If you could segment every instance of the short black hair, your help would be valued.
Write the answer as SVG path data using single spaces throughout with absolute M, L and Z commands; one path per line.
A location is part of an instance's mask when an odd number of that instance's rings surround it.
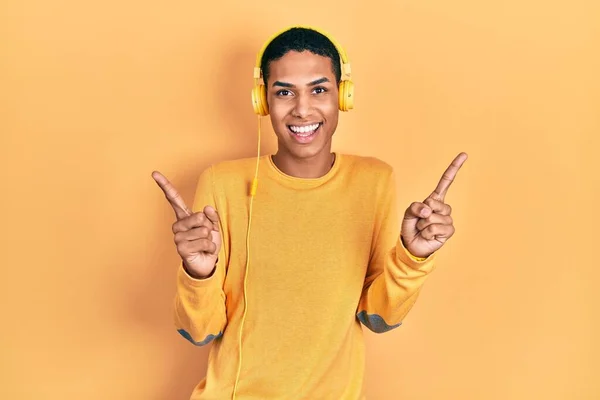
M 269 66 L 271 62 L 279 59 L 285 55 L 288 51 L 298 51 L 296 52 L 308 51 L 314 54 L 330 58 L 332 65 L 332 70 L 338 84 L 339 84 L 341 77 L 340 55 L 335 46 L 326 36 L 312 29 L 300 27 L 293 27 L 280 34 L 268 44 L 262 56 L 261 63 L 261 69 L 265 85 L 267 84 L 269 73 Z

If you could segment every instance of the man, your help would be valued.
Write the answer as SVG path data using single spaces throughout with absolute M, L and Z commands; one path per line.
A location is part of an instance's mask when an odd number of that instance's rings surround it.
M 334 44 L 323 34 L 307 28 L 291 28 L 273 39 L 262 54 L 261 65 L 270 119 L 278 140 L 277 153 L 259 157 L 257 194 L 251 199 L 247 187 L 254 177 L 256 158 L 227 161 L 212 165 L 201 173 L 191 211 L 168 180 L 157 171 L 152 174 L 176 212 L 177 220 L 173 225 L 174 239 L 182 261 L 177 273 L 175 321 L 180 334 L 197 346 L 213 343 L 206 376 L 195 388 L 191 399 L 363 399 L 364 354 L 362 325 L 379 334 L 398 327 L 415 302 L 428 275 L 434 268 L 435 253 L 455 233 L 450 209 L 443 198 L 467 154 L 461 153 L 445 172 L 437 187 L 425 201 L 412 203 L 405 212 L 400 228 L 396 206 L 395 179 L 391 166 L 375 158 L 331 152 L 339 114 L 340 55 Z

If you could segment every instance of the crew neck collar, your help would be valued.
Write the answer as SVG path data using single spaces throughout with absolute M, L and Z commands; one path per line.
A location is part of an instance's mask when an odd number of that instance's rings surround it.
M 266 156 L 267 171 L 269 176 L 279 182 L 289 187 L 297 189 L 308 189 L 317 187 L 323 185 L 335 176 L 339 169 L 343 156 L 336 152 L 331 152 L 335 155 L 335 159 L 333 165 L 325 175 L 317 178 L 302 178 L 289 175 L 281 171 L 275 164 L 271 155 Z

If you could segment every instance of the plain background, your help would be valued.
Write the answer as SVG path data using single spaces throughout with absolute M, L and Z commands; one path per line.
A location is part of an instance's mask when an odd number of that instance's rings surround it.
M 175 216 L 150 174 L 155 168 L 166 174 L 191 204 L 198 173 L 212 162 L 255 155 L 257 122 L 251 108 L 252 71 L 257 51 L 268 37 L 291 24 L 313 24 L 333 34 L 351 58 L 356 89 L 356 109 L 343 115 L 333 143 L 336 151 L 375 156 L 391 164 L 398 173 L 398 205 L 402 211 L 413 201 L 422 201 L 436 185 L 444 169 L 461 150 L 470 154 L 445 200 L 453 207 L 456 234 L 440 252 L 438 268 L 401 328 L 382 335 L 368 333 L 367 384 L 369 399 L 600 399 L 598 255 L 600 92 L 600 3 L 596 1 L 391 1 L 369 2 L 304 1 L 295 5 L 276 0 L 256 2 L 9 0 L 0 5 L 1 187 L 1 346 L 0 397 L 8 399 L 185 399 L 205 373 L 208 348 L 195 348 L 174 331 L 171 309 L 178 258 L 170 231 Z M 265 118 L 263 153 L 275 150 L 274 136 Z

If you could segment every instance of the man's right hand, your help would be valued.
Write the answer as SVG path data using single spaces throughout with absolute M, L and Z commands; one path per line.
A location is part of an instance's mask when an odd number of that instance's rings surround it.
M 187 206 L 177 190 L 159 171 L 153 171 L 152 176 L 162 190 L 173 209 L 177 219 L 172 226 L 177 251 L 183 260 L 184 266 L 189 275 L 197 279 L 205 279 L 213 273 L 221 246 L 222 240 L 219 230 L 219 217 L 217 211 L 208 205 L 200 212 L 193 213 Z

